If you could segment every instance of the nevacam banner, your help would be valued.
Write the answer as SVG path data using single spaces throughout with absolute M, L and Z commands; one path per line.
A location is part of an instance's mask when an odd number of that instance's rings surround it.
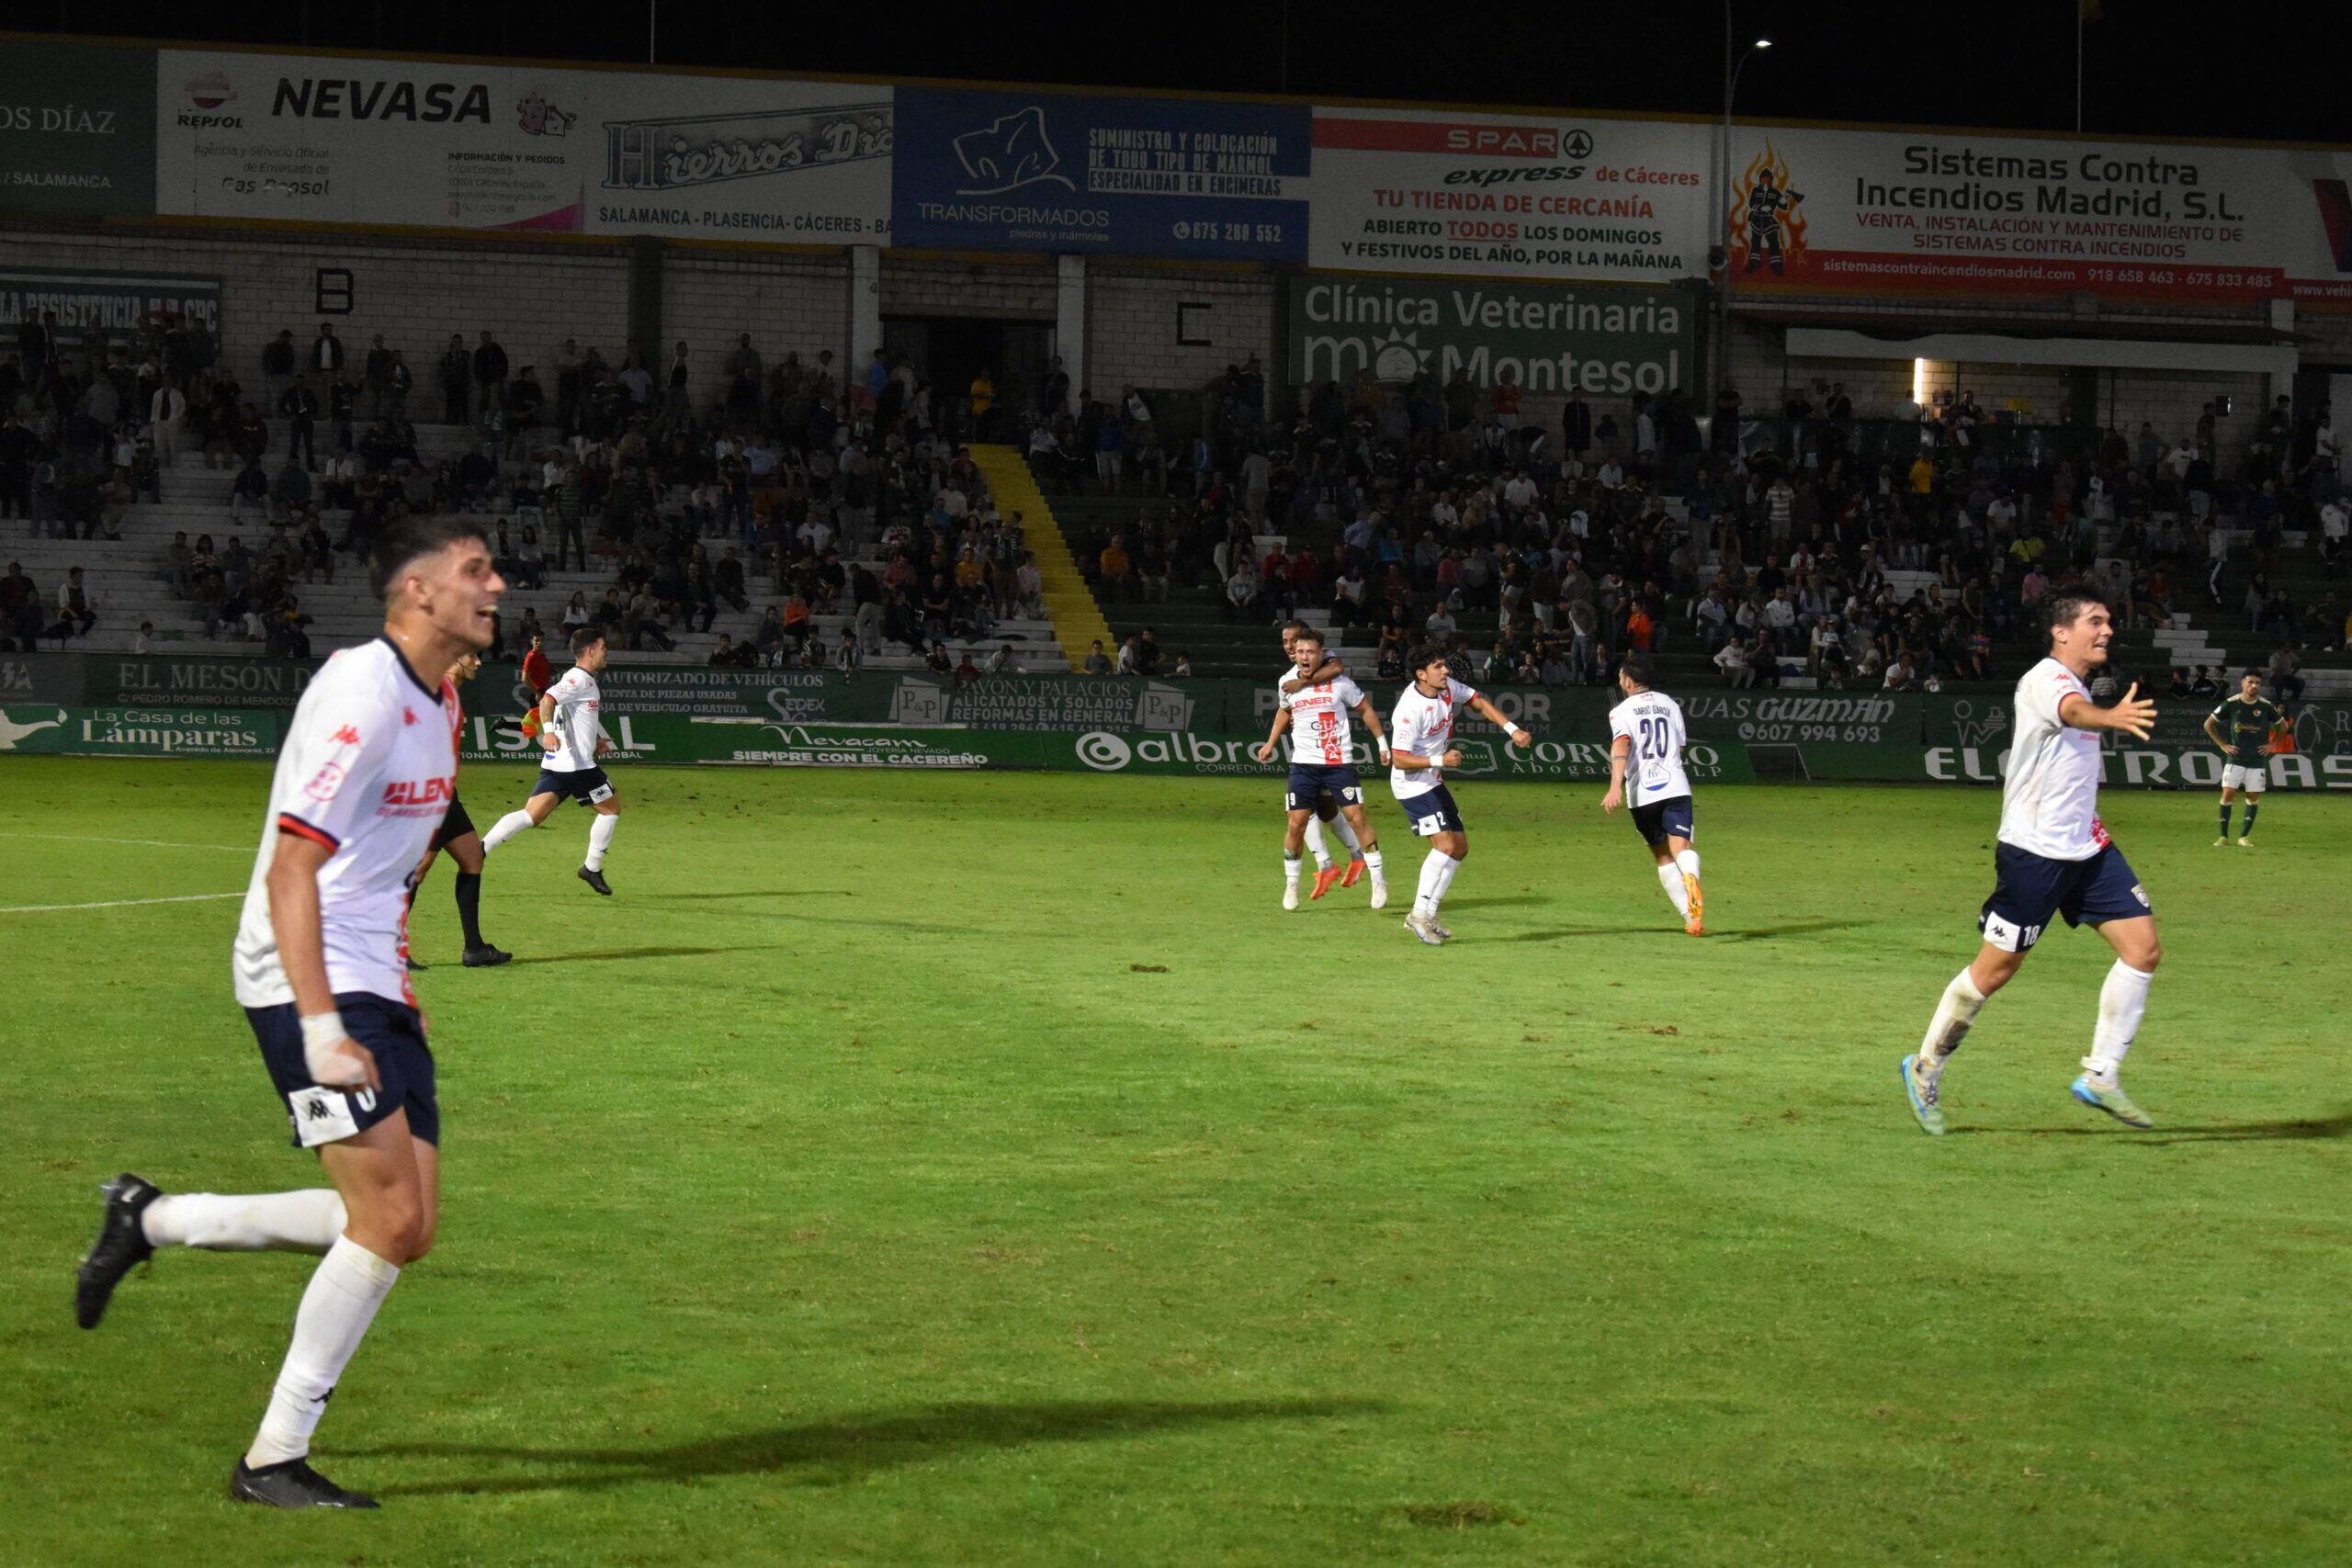
M 892 240 L 901 245 L 1275 261 L 1302 261 L 1306 254 L 1312 117 L 1305 107 L 1175 98 L 1129 98 L 1019 90 L 907 88 L 898 91 Z

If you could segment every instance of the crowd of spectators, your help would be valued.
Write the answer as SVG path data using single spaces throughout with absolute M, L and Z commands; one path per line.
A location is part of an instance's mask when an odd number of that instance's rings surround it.
M 1167 599 L 1173 589 L 1218 598 L 1228 618 L 1256 623 L 1323 608 L 1335 626 L 1374 629 L 1383 673 L 1398 673 L 1407 645 L 1430 636 L 1488 682 L 1605 682 L 1627 648 L 1691 652 L 1739 686 L 1804 675 L 1825 684 L 1912 689 L 1996 678 L 1996 648 L 2030 639 L 2033 607 L 2052 582 L 2086 576 L 2103 583 L 2125 627 L 2166 626 L 2191 602 L 2245 612 L 2256 635 L 2297 649 L 2344 646 L 2345 615 L 2331 590 L 2309 606 L 2272 582 L 2288 526 L 2306 526 L 2332 580 L 2347 528 L 2327 410 L 2300 423 L 2283 397 L 2227 475 L 2216 449 L 2214 408 L 2176 441 L 2111 430 L 2080 452 L 1995 416 L 1967 392 L 1905 413 L 1895 438 L 1872 432 L 1879 452 L 1860 455 L 1854 405 L 1840 384 L 1791 391 L 1773 420 L 1747 417 L 1736 389 L 1719 394 L 1710 421 L 1679 390 L 1599 409 L 1574 394 L 1550 424 L 1522 418 L 1520 389 L 1423 376 L 1408 385 L 1325 382 L 1289 422 L 1263 418 L 1263 378 L 1255 362 L 1231 367 L 1202 393 L 1194 434 L 1171 460 L 1149 434 L 1137 448 L 1123 404 L 1081 392 L 1071 408 L 1033 412 L 1024 444 L 1041 487 L 1066 493 L 1140 494 L 1132 524 L 1081 541 L 1080 564 L 1105 601 Z

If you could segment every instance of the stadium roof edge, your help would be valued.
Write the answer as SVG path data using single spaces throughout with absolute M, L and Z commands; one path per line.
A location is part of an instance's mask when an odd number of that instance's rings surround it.
M 1591 109 L 1558 105 L 1511 105 L 1166 89 L 1090 84 L 977 81 L 967 79 L 567 60 L 545 57 L 511 58 L 274 44 L 249 44 L 0 30 L 0 43 L 54 43 L 132 49 L 167 49 L 206 52 L 364 60 L 764 80 L 798 80 L 860 85 L 1041 92 L 1059 95 L 1123 96 L 1148 98 L 1524 116 L 1570 116 L 1603 120 L 1719 125 L 1721 117 L 1670 112 Z M 1735 122 L 1746 127 L 1928 134 L 2180 146 L 2352 152 L 2352 142 L 2170 137 L 2158 134 L 1740 117 Z

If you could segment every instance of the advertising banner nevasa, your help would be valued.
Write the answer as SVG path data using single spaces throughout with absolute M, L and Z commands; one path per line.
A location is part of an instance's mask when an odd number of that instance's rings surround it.
M 153 212 L 153 163 L 156 53 L 146 48 L 19 41 L 0 48 L 0 210 L 20 213 L 147 217 Z
M 381 225 L 762 240 L 813 243 L 888 243 L 892 131 L 890 88 L 778 80 L 164 50 L 155 77 L 155 194 L 160 213 Z
M 1665 283 L 1704 273 L 1712 141 L 1706 126 L 1574 117 L 1540 118 L 1467 111 L 1317 107 L 1314 111 L 1315 190 L 1308 260 L 1315 267 L 1419 274 Z
M 1620 396 L 1695 386 L 1697 322 L 1693 297 L 1684 289 L 1498 283 L 1468 284 L 1306 274 L 1292 278 L 1288 379 L 1300 387 L 1334 379 L 1347 386 L 1366 367 L 1382 382 L 1405 382 L 1429 370 L 1443 384 L 1463 369 L 1476 386 L 1491 387 L 1506 375 L 1526 391 Z
M 1736 286 L 1883 295 L 2056 296 L 2086 291 L 2104 298 L 2159 300 L 2352 299 L 2352 153 L 2319 150 L 2053 140 L 1975 133 L 1741 127 L 1736 132 L 1727 224 Z
M 899 244 L 1294 262 L 1306 255 L 1311 130 L 1308 111 L 1301 107 L 1170 98 L 1128 98 L 1028 91 L 909 88 L 899 93 L 899 149 L 895 163 L 894 240 Z

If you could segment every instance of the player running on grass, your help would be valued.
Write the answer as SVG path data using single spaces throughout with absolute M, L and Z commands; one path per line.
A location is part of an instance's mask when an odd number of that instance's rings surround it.
M 1315 818 L 1317 802 L 1327 795 L 1336 800 L 1340 818 L 1362 846 L 1360 858 L 1372 876 L 1371 908 L 1385 908 L 1387 899 L 1385 866 L 1374 833 L 1364 816 L 1348 715 L 1355 712 L 1371 732 L 1384 764 L 1390 754 L 1378 716 L 1352 680 L 1343 674 L 1283 691 L 1269 738 L 1255 751 L 1261 763 L 1275 760 L 1284 728 L 1291 731 L 1291 763 L 1286 795 L 1288 822 L 1284 842 L 1284 909 L 1298 908 L 1302 850 L 1307 827 Z M 1292 639 L 1295 669 L 1302 677 L 1319 671 L 1325 661 L 1322 633 L 1304 627 Z M 1331 872 L 1327 863 L 1318 873 L 1316 897 L 1327 891 Z
M 1917 1055 L 1903 1058 L 1900 1074 L 1913 1111 L 1926 1133 L 1944 1133 L 1939 1078 L 1987 998 L 2013 978 L 2055 912 L 2073 925 L 2091 923 L 2118 955 L 2102 987 L 2092 1048 L 2070 1090 L 2075 1099 L 2137 1128 L 2154 1124 L 2120 1087 L 2119 1069 L 2138 1032 L 2160 952 L 2151 900 L 2097 816 L 2101 730 L 2148 738 L 2157 712 L 2133 683 L 2112 709 L 2096 706 L 2086 684 L 2089 672 L 2107 661 L 2112 631 L 2109 611 L 2095 588 L 2069 587 L 2052 591 L 2042 603 L 2050 652 L 2019 681 L 2012 705 L 2015 723 L 1996 854 L 1996 886 L 1979 915 L 1983 942 L 1974 961 L 1947 985 Z
M 2222 772 L 2219 812 L 2221 836 L 2214 840 L 2215 847 L 2229 845 L 2231 804 L 2242 789 L 2246 798 L 2243 827 L 2236 845 L 2249 848 L 2262 794 L 2267 788 L 2267 749 L 2270 737 L 2290 722 L 2282 708 L 2261 696 L 2261 675 L 2252 669 L 2242 674 L 2238 695 L 2224 699 L 2205 719 L 2204 730 L 2222 753 L 2225 764 Z
M 1437 919 L 1443 898 L 1468 850 L 1465 828 L 1444 781 L 1445 770 L 1461 765 L 1462 752 L 1452 745 L 1457 709 L 1465 704 L 1506 732 L 1512 746 L 1528 747 L 1532 739 L 1476 690 L 1452 678 L 1447 649 L 1430 643 L 1416 649 L 1410 657 L 1411 681 L 1398 700 L 1390 725 L 1392 790 L 1412 823 L 1414 832 L 1432 841 L 1421 870 L 1416 900 L 1404 923 L 1425 944 L 1441 945 L 1453 935 Z
M 612 892 L 601 872 L 622 808 L 616 791 L 597 760 L 613 749 L 600 724 L 601 695 L 594 675 L 605 666 L 609 649 L 603 632 L 584 626 L 572 635 L 575 664 L 542 696 L 536 712 L 541 725 L 540 743 L 546 754 L 541 771 L 525 807 L 502 818 L 482 840 L 484 856 L 520 832 L 542 824 L 563 797 L 594 810 L 586 858 L 576 874 L 599 895 L 610 897 Z
M 96 1327 L 124 1274 L 163 1245 L 229 1251 L 293 1250 L 324 1255 L 300 1300 L 288 1348 L 259 1430 L 230 1477 L 232 1498 L 280 1507 L 376 1507 L 372 1499 L 335 1485 L 307 1464 L 311 1438 L 338 1380 L 402 1269 L 426 1255 L 437 1225 L 439 1118 L 433 1058 L 403 965 L 408 885 L 455 791 L 457 700 L 454 687 L 426 683 L 463 652 L 489 646 L 503 584 L 479 527 L 452 516 L 406 518 L 389 526 L 371 556 L 370 582 L 387 604 L 383 637 L 331 657 L 301 696 L 277 762 L 261 842 L 232 953 L 233 984 L 300 1147 L 315 1149 L 332 1187 L 264 1195 L 167 1194 L 129 1172 L 108 1181 L 100 1235 L 78 1271 L 75 1316 L 84 1328 Z
M 1353 827 L 1340 815 L 1338 798 L 1326 790 L 1313 803 L 1314 814 L 1306 825 L 1304 842 L 1318 866 L 1309 899 L 1321 900 L 1335 884 L 1351 888 L 1366 871 L 1363 846 Z M 1285 694 L 1317 682 L 1332 680 L 1346 672 L 1339 658 L 1327 654 L 1316 669 L 1303 671 L 1295 666 L 1295 639 L 1309 629 L 1306 622 L 1293 618 L 1283 623 L 1279 630 L 1287 664 L 1277 680 L 1278 694 Z M 1335 867 L 1321 829 L 1329 823 L 1351 856 L 1343 872 Z M 1285 908 L 1295 908 L 1295 902 L 1285 902 Z
M 454 891 L 464 935 L 463 964 L 469 967 L 502 965 L 511 961 L 512 954 L 485 942 L 480 931 L 480 889 L 486 857 L 481 840 L 461 801 L 454 793 L 446 816 L 412 882 L 411 903 L 413 908 L 414 889 L 422 886 L 436 855 L 446 848 L 458 867 Z M 454 689 L 471 682 L 482 667 L 480 655 L 469 651 L 451 665 L 446 679 Z M 410 954 L 407 967 L 415 972 L 427 967 Z
M 1633 795 L 1632 821 L 1651 850 L 1662 886 L 1690 936 L 1704 935 L 1699 856 L 1693 846 L 1694 822 L 1692 794 L 1682 754 L 1689 741 L 1684 716 L 1677 701 L 1651 688 L 1655 667 L 1647 651 L 1631 649 L 1623 659 L 1618 683 L 1626 699 L 1611 710 L 1611 778 L 1601 803 L 1605 813 L 1612 813 L 1625 799 L 1629 784 Z

